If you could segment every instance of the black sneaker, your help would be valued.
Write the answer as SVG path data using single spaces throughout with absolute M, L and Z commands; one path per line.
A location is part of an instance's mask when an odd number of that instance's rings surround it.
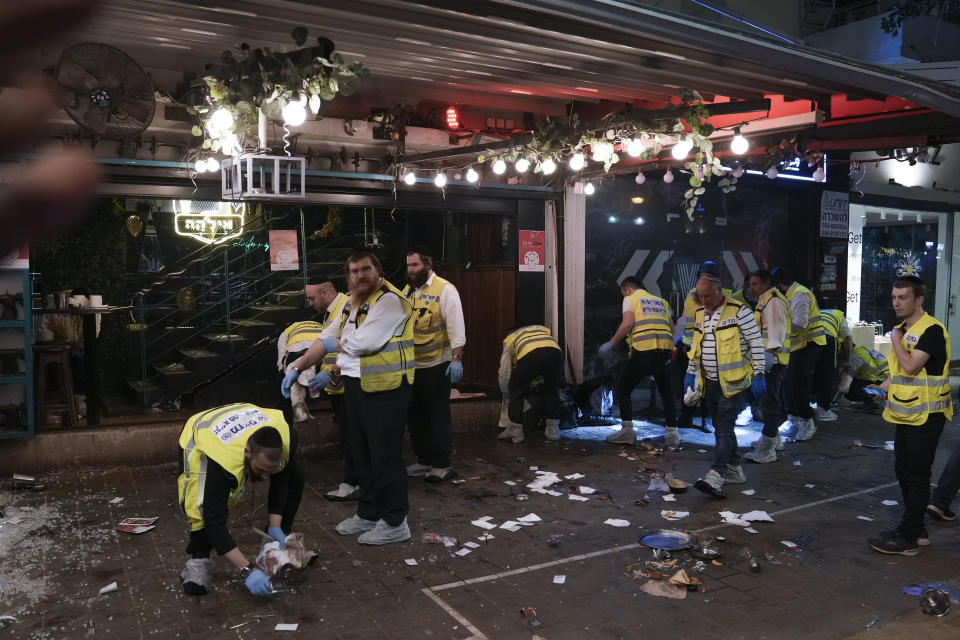
M 947 508 L 942 508 L 932 504 L 927 504 L 926 511 L 930 516 L 930 517 L 936 521 L 952 521 L 956 519 L 956 514 Z
M 897 537 L 884 539 L 883 537 L 873 538 L 868 540 L 869 546 L 875 551 L 886 554 L 894 554 L 908 556 L 914 556 L 918 555 L 918 547 L 916 542 L 913 542 L 897 535 Z
M 924 526 L 917 537 L 917 546 L 930 546 L 930 542 L 928 530 Z M 898 529 L 892 529 L 890 530 L 882 531 L 878 534 L 880 538 L 886 540 L 895 539 L 901 536 L 901 535 Z

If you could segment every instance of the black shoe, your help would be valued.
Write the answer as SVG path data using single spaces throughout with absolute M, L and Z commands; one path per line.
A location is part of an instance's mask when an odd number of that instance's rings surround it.
M 956 519 L 956 514 L 947 508 L 942 508 L 932 504 L 927 504 L 926 511 L 930 516 L 930 517 L 936 521 L 952 521 Z
M 897 537 L 884 539 L 883 537 L 873 538 L 868 540 L 869 546 L 875 551 L 886 554 L 894 554 L 908 556 L 915 556 L 919 553 L 917 543 L 906 539 L 898 535 Z
M 721 499 L 727 498 L 725 492 L 721 489 L 717 489 L 702 479 L 695 481 L 694 487 L 704 493 L 714 498 Z
M 926 527 L 922 527 L 918 536 L 917 537 L 917 546 L 930 546 L 929 534 Z M 897 529 L 892 529 L 890 530 L 882 531 L 878 534 L 880 538 L 886 540 L 892 540 L 901 537 L 900 531 Z
M 203 586 L 190 581 L 182 583 L 185 594 L 192 596 L 202 596 L 208 594 L 208 590 Z

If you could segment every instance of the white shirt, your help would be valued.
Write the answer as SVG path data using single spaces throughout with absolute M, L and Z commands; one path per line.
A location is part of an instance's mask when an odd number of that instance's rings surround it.
M 765 356 L 762 338 L 754 318 L 753 313 L 748 306 L 742 305 L 737 312 L 736 320 L 741 336 L 741 348 L 742 354 L 753 362 L 754 375 L 760 376 L 764 374 L 765 364 Z M 725 300 L 715 311 L 712 315 L 705 315 L 699 363 L 690 359 L 687 372 L 696 374 L 701 365 L 708 380 L 718 380 L 718 366 L 716 352 L 716 339 L 713 327 L 718 323 L 724 307 Z
M 792 324 L 801 327 L 807 327 L 809 323 L 810 301 L 808 295 L 799 295 L 790 300 L 792 315 Z M 798 283 L 793 283 L 788 290 L 788 293 L 796 287 Z
M 360 326 L 356 325 L 357 310 L 364 305 L 350 309 L 350 313 L 341 333 L 339 320 L 333 322 L 320 334 L 320 339 L 331 337 L 340 339 L 340 352 L 337 358 L 337 364 L 343 376 L 360 378 L 360 356 L 378 352 L 393 336 L 400 335 L 409 316 L 399 296 L 390 293 L 383 296 L 370 309 Z
M 774 295 L 768 302 L 761 313 L 761 318 L 763 326 L 767 332 L 767 337 L 765 347 L 768 351 L 782 348 L 791 328 L 787 326 L 787 307 L 783 300 Z
M 440 314 L 445 326 L 450 345 L 444 348 L 438 357 L 428 362 L 417 361 L 416 368 L 420 369 L 438 365 L 452 360 L 452 348 L 462 347 L 466 344 L 465 325 L 462 306 L 458 291 L 454 285 L 450 284 L 442 289 L 439 300 Z M 415 300 L 433 281 L 435 273 L 431 273 L 425 284 L 413 291 L 411 300 Z

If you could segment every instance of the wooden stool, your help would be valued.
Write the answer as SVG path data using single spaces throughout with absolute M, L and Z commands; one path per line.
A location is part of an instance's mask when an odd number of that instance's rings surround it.
M 37 412 L 38 424 L 47 424 L 46 414 L 52 411 L 64 411 L 68 427 L 79 427 L 79 419 L 77 411 L 69 352 L 69 345 L 34 345 L 34 360 L 37 373 Z M 52 389 L 48 375 L 50 367 L 54 367 L 58 372 L 58 386 Z

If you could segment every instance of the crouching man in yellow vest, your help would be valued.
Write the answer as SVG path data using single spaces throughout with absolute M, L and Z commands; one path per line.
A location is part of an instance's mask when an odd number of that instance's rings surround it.
M 522 420 L 524 402 L 534 380 L 542 377 L 543 407 L 543 415 L 545 419 L 545 439 L 558 441 L 560 408 L 559 385 L 563 369 L 562 351 L 557 341 L 545 325 L 529 325 L 513 330 L 504 339 L 498 375 L 501 390 L 508 402 L 508 413 L 510 424 L 498 435 L 498 439 L 509 440 L 516 444 L 524 440 Z
M 269 595 L 272 589 L 269 579 L 239 549 L 227 529 L 229 511 L 243 496 L 249 482 L 269 480 L 267 533 L 282 546 L 291 531 L 304 486 L 304 475 L 296 462 L 297 436 L 284 419 L 281 411 L 266 409 L 247 403 L 234 403 L 196 414 L 187 420 L 179 439 L 182 469 L 178 481 L 179 506 L 190 526 L 190 537 L 186 552 L 191 555 L 181 576 L 184 590 L 188 595 L 205 595 L 209 589 L 213 563 L 209 556 L 212 549 L 229 560 L 240 572 L 250 593 L 260 596 Z
M 331 322 L 305 354 L 294 363 L 281 387 L 283 394 L 302 369 L 320 362 L 327 353 L 338 352 L 336 363 L 343 381 L 350 443 L 359 478 L 359 496 L 356 514 L 335 526 L 340 535 L 358 535 L 358 543 L 380 545 L 411 539 L 407 520 L 408 504 L 406 471 L 402 454 L 405 420 L 411 396 L 415 365 L 412 306 L 399 290 L 383 278 L 380 262 L 371 251 L 361 250 L 351 254 L 346 260 L 346 273 L 352 298 L 344 306 L 338 321 Z M 309 381 L 312 389 L 324 387 L 330 383 L 330 372 L 322 371 Z
M 921 279 L 905 275 L 894 282 L 892 290 L 892 302 L 895 313 L 902 322 L 891 330 L 892 353 L 888 360 L 890 376 L 882 385 L 871 385 L 888 393 L 883 418 L 896 426 L 894 443 L 896 476 L 900 484 L 904 506 L 904 513 L 898 526 L 868 541 L 871 548 L 880 553 L 912 556 L 918 554 L 918 544 L 930 544 L 923 521 L 930 495 L 931 468 L 945 421 L 953 416 L 948 372 L 950 351 L 950 338 L 943 324 L 924 312 L 922 307 L 927 289 Z
M 723 295 L 718 277 L 709 273 L 702 273 L 697 284 L 697 293 L 703 305 L 696 310 L 693 341 L 689 357 L 690 361 L 683 386 L 690 394 L 684 401 L 696 402 L 696 391 L 700 390 L 705 401 L 706 410 L 714 423 L 715 451 L 711 467 L 707 474 L 693 485 L 698 489 L 716 498 L 724 498 L 723 484 L 746 483 L 746 478 L 742 468 L 735 431 L 735 421 L 745 398 L 749 392 L 759 399 L 765 392 L 764 375 L 765 358 L 763 340 L 752 311 L 749 307 Z
M 621 421 L 620 431 L 607 435 L 607 441 L 632 445 L 636 443 L 631 395 L 640 381 L 649 376 L 653 376 L 664 406 L 667 446 L 674 449 L 679 445 L 680 437 L 676 422 L 676 413 L 667 366 L 671 360 L 673 344 L 673 329 L 669 305 L 664 299 L 654 296 L 642 288 L 640 281 L 631 276 L 624 278 L 620 285 L 620 291 L 623 296 L 622 321 L 612 338 L 600 345 L 599 354 L 602 358 L 618 343 L 626 337 L 630 356 L 616 383 L 616 395 Z

